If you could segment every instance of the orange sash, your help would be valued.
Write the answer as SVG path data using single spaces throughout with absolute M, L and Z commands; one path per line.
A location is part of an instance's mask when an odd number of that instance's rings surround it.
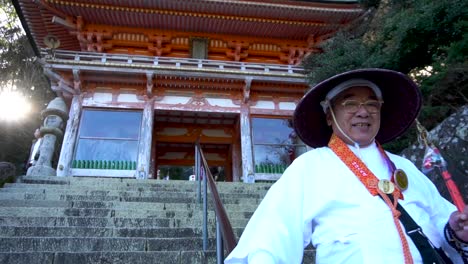
M 364 185 L 370 193 L 374 196 L 379 194 L 379 190 L 378 185 L 379 180 L 367 167 L 349 148 L 343 141 L 334 134 L 333 134 L 330 140 L 328 145 L 333 151 L 347 166 L 358 178 Z M 397 201 L 401 196 L 401 192 L 396 185 L 393 194 Z M 391 181 L 394 181 L 393 176 Z
M 394 198 L 394 202 L 391 201 L 387 194 L 378 188 L 379 179 L 370 171 L 367 167 L 350 149 L 343 141 L 334 134 L 333 134 L 328 144 L 328 145 L 332 150 L 347 166 L 359 179 L 373 196 L 379 194 L 391 210 L 394 222 L 399 234 L 403 249 L 405 264 L 412 264 L 413 260 L 411 254 L 406 238 L 399 221 L 399 216 L 402 214 L 396 208 L 401 192 L 396 185 L 392 194 Z M 393 183 L 393 176 L 392 181 Z

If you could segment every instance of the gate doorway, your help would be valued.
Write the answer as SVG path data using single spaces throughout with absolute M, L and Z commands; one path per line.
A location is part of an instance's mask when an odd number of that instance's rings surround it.
M 240 166 L 240 161 L 233 161 L 233 155 L 237 157 L 239 156 L 235 147 L 235 143 L 240 141 L 238 134 L 238 114 L 232 113 L 195 112 L 179 111 L 156 110 L 154 120 L 151 161 L 152 160 L 151 169 L 153 178 L 166 179 L 190 180 L 190 176 L 194 174 L 194 166 L 195 162 L 194 153 L 194 143 L 199 139 L 207 161 L 215 177 L 217 173 L 219 181 L 232 181 L 233 166 Z

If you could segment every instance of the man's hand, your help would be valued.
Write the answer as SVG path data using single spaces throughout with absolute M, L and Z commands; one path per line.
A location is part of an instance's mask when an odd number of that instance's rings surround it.
M 465 242 L 468 242 L 468 206 L 465 206 L 463 212 L 456 211 L 451 214 L 449 220 L 449 224 L 452 229 L 457 237 Z

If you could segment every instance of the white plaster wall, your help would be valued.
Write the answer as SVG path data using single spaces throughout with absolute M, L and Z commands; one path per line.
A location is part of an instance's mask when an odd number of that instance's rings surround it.
M 266 101 L 260 100 L 258 101 L 257 101 L 256 105 L 251 106 L 251 108 L 260 109 L 275 109 L 275 107 L 274 102 L 270 101 Z
M 187 104 L 191 98 L 192 97 L 182 96 L 165 96 L 157 103 L 168 104 Z
M 138 99 L 136 94 L 126 93 L 122 93 L 118 95 L 117 100 L 119 102 L 130 102 L 134 103 L 141 102 L 143 101 Z
M 210 105 L 214 106 L 225 107 L 239 107 L 233 103 L 231 99 L 223 98 L 206 98 L 206 99 Z
M 280 102 L 279 105 L 279 109 L 284 110 L 295 110 L 296 106 L 296 104 L 292 102 Z
M 95 92 L 93 95 L 93 101 L 99 103 L 112 102 L 112 93 L 110 92 Z
M 136 89 L 128 88 L 121 88 L 119 94 L 117 97 L 117 101 L 119 102 L 123 102 L 136 103 L 143 102 L 143 100 L 138 99 L 137 92 L 137 90 Z

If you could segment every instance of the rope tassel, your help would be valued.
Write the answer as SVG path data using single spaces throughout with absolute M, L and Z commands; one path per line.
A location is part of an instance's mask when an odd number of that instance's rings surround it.
M 437 172 L 442 175 L 442 176 L 452 199 L 459 212 L 463 212 L 465 204 L 458 188 L 447 169 L 447 164 L 440 152 L 438 148 L 431 142 L 427 138 L 427 130 L 422 126 L 418 120 L 416 120 L 417 124 L 417 128 L 419 133 L 419 140 L 424 144 L 426 148 L 422 166 L 422 172 L 426 174 L 433 170 L 439 171 Z

